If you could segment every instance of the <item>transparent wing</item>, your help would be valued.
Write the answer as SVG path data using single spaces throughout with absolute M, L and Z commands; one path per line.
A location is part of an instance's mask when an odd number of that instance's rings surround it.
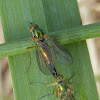
M 39 43 L 39 45 L 37 49 L 37 56 L 38 64 L 40 69 L 44 74 L 49 75 L 51 71 L 51 73 L 52 73 L 54 69 L 55 65 L 55 64 L 57 61 L 60 62 L 64 63 L 66 65 L 70 65 L 73 61 L 72 57 L 68 51 L 63 49 L 59 44 L 54 41 L 49 37 L 47 35 L 47 38 L 43 41 L 39 41 L 38 45 Z M 50 64 L 47 64 L 48 60 L 46 59 L 45 58 L 43 54 L 43 52 L 45 52 L 47 56 L 47 57 L 49 60 Z M 41 52 L 41 48 L 42 46 L 42 50 Z
M 39 68 L 44 74 L 49 75 L 51 74 L 49 70 L 48 71 L 48 67 L 45 62 L 42 52 L 38 46 L 36 51 L 37 55 L 37 60 Z
M 72 65 L 73 59 L 70 53 L 61 46 L 56 42 L 50 38 L 50 37 L 46 35 L 46 39 L 47 43 L 51 46 L 55 53 L 55 58 L 56 60 L 54 61 L 58 61 L 63 63 L 69 66 L 71 63 Z
M 62 95 L 60 98 L 60 100 L 75 100 L 75 99 L 71 92 L 67 92 L 66 95 Z
M 45 41 L 43 42 L 42 43 L 40 40 L 39 45 L 37 48 L 37 57 L 38 65 L 40 69 L 44 74 L 49 75 L 50 73 L 53 74 L 54 72 L 54 66 L 55 58 L 55 54 L 52 49 Z

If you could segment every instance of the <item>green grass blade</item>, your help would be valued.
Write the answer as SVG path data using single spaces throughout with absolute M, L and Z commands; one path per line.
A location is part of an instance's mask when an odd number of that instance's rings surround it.
M 50 32 L 46 34 L 49 34 L 49 36 L 55 36 L 56 41 L 60 43 L 61 44 L 71 43 L 74 42 L 87 39 L 90 38 L 96 37 L 100 36 L 100 23 L 97 23 L 89 25 L 81 26 L 76 27 L 63 30 L 57 31 L 50 33 Z M 34 45 L 33 40 L 30 41 L 29 37 L 23 40 L 13 42 L 9 43 L 5 43 L 0 45 L 0 57 L 10 56 L 22 53 L 25 53 L 26 52 L 26 48 L 30 46 Z
M 3 29 L 6 43 L 7 42 L 12 42 L 10 41 L 20 40 L 29 36 L 30 35 L 28 29 L 29 25 L 28 22 L 33 21 L 39 25 L 46 33 L 64 30 L 68 28 L 80 26 L 81 23 L 78 9 L 76 0 L 25 0 L 10 0 L 10 2 L 6 0 L 6 1 L 2 0 L 1 7 L 1 16 L 3 25 Z M 30 60 L 29 62 L 29 57 L 27 53 L 22 54 L 8 57 L 12 79 L 15 96 L 15 100 L 36 100 L 40 97 L 53 91 L 53 87 L 46 87 L 40 84 L 36 84 L 30 85 L 30 82 L 44 82 L 45 84 L 49 84 L 54 82 L 54 80 L 51 76 L 47 76 L 43 74 L 42 73 L 39 69 L 37 63 L 35 50 L 34 50 L 30 53 L 32 57 L 32 66 L 27 74 L 25 74 L 25 72 L 29 66 Z M 71 87 L 75 90 L 75 96 L 76 100 L 99 100 L 93 73 L 89 57 L 87 46 L 85 41 L 81 41 L 83 42 L 78 42 L 63 46 L 68 49 L 71 53 L 73 57 L 73 61 L 74 61 L 71 67 L 65 67 L 60 70 L 60 73 L 65 77 L 63 78 L 68 78 L 74 73 L 76 74 L 75 75 L 72 80 L 75 84 L 76 85 Z M 44 100 L 56 100 L 56 95 L 52 95 L 54 96 L 48 96 L 43 99 Z M 62 36 L 61 39 L 63 39 Z

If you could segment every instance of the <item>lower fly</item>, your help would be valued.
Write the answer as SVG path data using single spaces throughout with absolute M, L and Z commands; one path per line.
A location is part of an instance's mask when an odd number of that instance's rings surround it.
M 55 83 L 48 85 L 45 84 L 40 82 L 34 82 L 37 83 L 42 84 L 46 86 L 47 87 L 51 86 L 55 86 L 52 93 L 51 94 L 47 94 L 39 98 L 38 100 L 42 99 L 47 96 L 51 95 L 55 95 L 54 94 L 56 90 L 56 99 L 58 100 L 58 97 L 60 97 L 60 100 L 75 100 L 74 95 L 74 90 L 72 88 L 68 87 L 68 83 L 70 85 L 74 85 L 74 83 L 69 82 L 70 80 L 74 75 L 72 75 L 72 77 L 68 79 L 63 79 L 62 75 L 57 74 L 54 78 L 55 79 Z

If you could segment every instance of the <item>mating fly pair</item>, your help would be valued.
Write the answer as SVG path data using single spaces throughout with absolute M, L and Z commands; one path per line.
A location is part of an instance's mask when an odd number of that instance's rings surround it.
M 47 75 L 52 74 L 55 80 L 55 83 L 47 86 L 55 85 L 55 87 L 52 94 L 51 95 L 53 95 L 57 87 L 56 95 L 58 99 L 58 95 L 60 96 L 61 100 L 68 100 L 66 99 L 69 94 L 71 94 L 71 91 L 74 91 L 66 85 L 68 84 L 74 84 L 67 81 L 70 81 L 65 79 L 65 81 L 60 74 L 59 76 L 56 70 L 55 63 L 56 62 L 58 62 L 56 61 L 63 63 L 67 66 L 71 64 L 73 61 L 72 57 L 69 52 L 65 50 L 57 43 L 51 38 L 42 31 L 38 26 L 39 25 L 33 24 L 35 23 L 30 23 L 31 25 L 29 29 L 32 34 L 31 38 L 33 39 L 36 45 L 31 47 L 26 48 L 28 49 L 32 48 L 36 48 L 37 57 L 38 65 L 40 69 L 43 73 Z M 47 94 L 49 95 L 51 94 Z M 70 100 L 72 100 L 71 98 Z

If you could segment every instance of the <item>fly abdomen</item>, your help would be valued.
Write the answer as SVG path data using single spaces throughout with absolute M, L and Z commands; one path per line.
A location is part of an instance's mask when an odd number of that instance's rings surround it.
M 48 68 L 50 72 L 53 76 L 53 77 L 57 75 L 57 73 L 55 69 L 56 68 L 51 65 L 49 65 Z

